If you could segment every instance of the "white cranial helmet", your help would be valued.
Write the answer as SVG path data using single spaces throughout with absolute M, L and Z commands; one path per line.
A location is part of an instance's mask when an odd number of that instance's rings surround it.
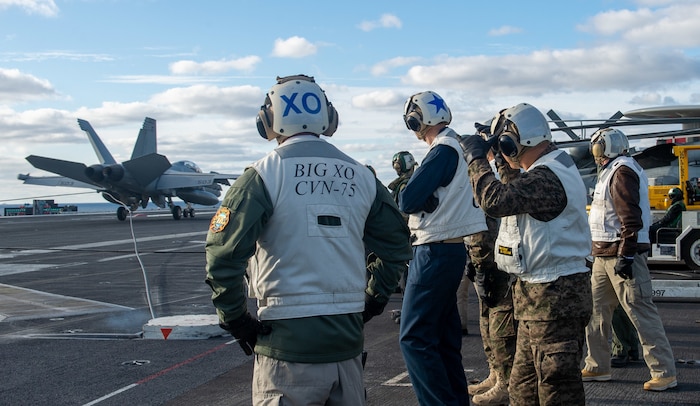
M 270 90 L 266 97 L 265 103 L 261 108 L 256 119 L 259 133 L 264 138 L 270 140 L 275 139 L 280 136 L 290 136 L 301 133 L 332 136 L 337 128 L 338 118 L 336 110 L 327 99 L 324 92 L 315 82 L 314 78 L 304 75 L 294 75 L 296 76 L 278 77 L 277 82 Z
M 625 134 L 618 129 L 610 128 L 606 128 L 596 131 L 591 137 L 590 151 L 594 158 L 596 163 L 600 164 L 607 159 L 612 159 L 624 154 L 629 150 L 629 143 Z
M 451 111 L 442 98 L 437 93 L 430 91 L 426 91 L 414 95 L 408 98 L 404 106 L 404 121 L 408 129 L 415 132 L 420 132 L 424 130 L 426 126 L 433 126 L 442 123 L 450 124 L 452 117 Z
M 532 147 L 546 141 L 548 142 L 552 140 L 551 131 L 545 117 L 538 109 L 531 105 L 526 103 L 521 103 L 512 107 L 502 110 L 491 122 L 491 134 L 498 137 L 499 147 L 502 153 L 510 157 L 516 157 L 523 151 L 523 147 Z

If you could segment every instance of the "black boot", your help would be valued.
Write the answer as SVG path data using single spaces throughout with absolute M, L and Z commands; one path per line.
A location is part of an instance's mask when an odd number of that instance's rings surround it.
M 616 368 L 621 368 L 626 366 L 629 362 L 629 356 L 627 355 L 616 355 L 611 358 L 611 367 Z

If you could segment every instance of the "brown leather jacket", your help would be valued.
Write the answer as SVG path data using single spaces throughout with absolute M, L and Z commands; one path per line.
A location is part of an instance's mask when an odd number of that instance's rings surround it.
M 639 232 L 642 228 L 642 210 L 639 205 L 640 199 L 639 188 L 640 184 L 638 175 L 631 169 L 623 165 L 616 170 L 611 179 L 610 190 L 615 211 L 621 223 L 620 240 L 615 242 L 592 241 L 592 255 L 601 257 L 620 256 L 630 257 L 649 250 L 650 244 L 637 242 Z

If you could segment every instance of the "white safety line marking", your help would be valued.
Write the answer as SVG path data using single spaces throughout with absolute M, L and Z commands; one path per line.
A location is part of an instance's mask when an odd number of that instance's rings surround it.
M 237 341 L 236 339 L 217 346 L 209 350 L 194 356 L 184 361 L 169 367 L 145 378 L 135 383 L 126 386 L 101 397 L 92 401 L 82 405 L 83 406 L 92 406 L 137 386 L 162 376 L 176 369 L 186 365 L 198 359 L 213 353 Z
M 179 247 L 166 249 L 159 249 L 155 252 L 139 252 L 139 256 L 143 257 L 150 254 L 158 253 L 175 252 L 185 250 L 191 248 L 200 248 L 203 242 L 196 245 Z M 96 262 L 105 262 L 122 259 L 134 257 L 137 255 L 135 254 L 127 254 L 125 255 L 117 256 L 113 257 L 105 258 L 99 260 Z
M 381 384 L 383 386 L 406 387 L 412 387 L 412 383 L 408 382 L 400 382 L 409 376 L 408 372 L 405 371 L 386 381 Z M 474 372 L 474 369 L 464 369 L 465 373 L 469 373 Z
M 111 257 L 100 259 L 96 262 L 105 262 L 123 259 L 134 257 L 137 255 L 135 254 L 125 254 L 127 255 L 123 255 Z M 139 255 L 143 257 L 144 256 L 148 255 L 150 253 L 139 253 Z
M 102 247 L 123 244 L 133 244 L 133 239 L 124 239 L 122 240 L 115 240 L 82 244 L 63 246 L 50 248 L 53 250 L 70 250 Z M 137 244 L 142 242 L 176 238 L 183 237 L 189 237 L 207 234 L 208 230 L 203 231 L 193 232 L 186 233 L 172 234 L 138 238 L 136 240 Z
M 105 247 L 127 244 L 133 244 L 133 239 L 122 239 L 81 244 L 53 247 L 49 249 L 31 249 L 18 251 L 0 255 L 0 259 L 9 259 L 21 256 L 43 254 L 49 253 L 60 250 L 74 250 Z M 139 238 L 136 239 L 137 244 L 143 242 L 184 237 L 190 237 L 204 235 L 208 234 L 208 230 L 204 231 L 201 231 L 185 233 L 171 234 L 147 237 Z
M 3 310 L 3 314 L 7 319 L 22 320 L 54 315 L 88 314 L 107 311 L 114 309 L 135 310 L 130 307 L 87 299 L 55 294 L 11 285 L 0 284 L 0 306 Z
M 37 271 L 55 266 L 57 264 L 0 264 L 0 276 L 12 275 L 22 273 Z
M 117 390 L 100 398 L 94 400 L 90 402 L 83 405 L 84 406 L 91 406 L 101 402 L 112 397 L 128 390 L 132 388 L 137 386 L 139 384 L 133 383 L 135 384 L 132 384 Z
M 392 378 L 381 384 L 383 386 L 397 386 L 410 387 L 413 385 L 409 382 L 407 383 L 399 382 L 408 377 L 408 372 L 406 371 Z

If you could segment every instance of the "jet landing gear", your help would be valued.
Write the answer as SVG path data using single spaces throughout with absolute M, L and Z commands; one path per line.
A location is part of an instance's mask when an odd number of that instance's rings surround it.
M 127 217 L 129 213 L 129 211 L 123 206 L 119 206 L 117 210 L 117 219 L 120 221 L 124 221 Z
M 194 208 L 188 207 L 182 209 L 179 205 L 175 205 L 171 207 L 171 211 L 172 215 L 175 220 L 179 220 L 183 217 L 187 218 L 188 217 L 194 218 L 195 216 L 195 212 Z
M 187 203 L 187 207 L 184 209 L 183 210 L 183 217 L 187 218 L 188 216 L 192 218 L 196 217 L 195 216 L 195 210 L 191 205 L 190 203 Z
M 189 202 L 184 209 L 177 205 L 173 204 L 172 199 L 168 199 L 168 207 L 170 207 L 172 215 L 174 220 L 179 220 L 183 217 L 188 217 L 195 218 L 195 210 Z

